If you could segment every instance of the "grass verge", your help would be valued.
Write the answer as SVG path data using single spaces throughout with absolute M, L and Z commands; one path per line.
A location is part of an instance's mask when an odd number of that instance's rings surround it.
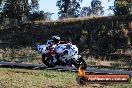
M 99 84 L 90 84 L 83 86 L 78 85 L 76 82 L 76 73 L 71 73 L 70 71 L 68 72 L 61 72 L 46 70 L 34 70 L 18 69 L 4 68 L 0 68 L 0 88 L 69 88 L 67 87 L 72 88 L 131 88 L 132 84 L 109 84 L 105 85 Z

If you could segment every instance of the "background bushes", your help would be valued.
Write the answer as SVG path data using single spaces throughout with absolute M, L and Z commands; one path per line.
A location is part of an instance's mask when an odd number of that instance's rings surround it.
M 132 42 L 132 15 L 123 15 L 125 16 L 121 16 L 99 17 L 88 18 L 80 19 L 71 19 L 62 21 L 46 22 L 36 22 L 28 23 L 24 24 L 19 27 L 15 27 L 2 30 L 0 30 L 0 40 L 8 42 L 8 45 L 10 45 L 10 47 L 15 47 L 15 48 L 31 46 L 33 50 L 35 48 L 36 44 L 41 43 L 45 43 L 47 39 L 50 39 L 52 35 L 60 35 L 62 40 L 69 41 L 70 41 L 74 44 L 76 44 L 79 48 L 79 52 L 82 52 L 86 50 L 86 49 L 89 50 L 90 53 L 89 54 L 100 56 L 105 56 L 111 53 L 117 52 L 119 50 L 127 50 Z

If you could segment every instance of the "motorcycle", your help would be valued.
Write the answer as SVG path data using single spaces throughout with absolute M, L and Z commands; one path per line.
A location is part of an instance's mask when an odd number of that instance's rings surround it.
M 42 61 L 46 66 L 51 67 L 55 67 L 57 65 L 71 65 L 71 66 L 73 65 L 77 68 L 79 68 L 81 65 L 83 69 L 86 69 L 87 68 L 87 64 L 86 63 L 81 56 L 81 55 L 78 54 L 78 50 L 77 46 L 70 43 L 64 43 L 51 46 L 53 47 L 48 47 L 51 45 L 52 41 L 53 40 L 48 40 L 46 44 L 41 45 L 37 45 L 38 52 L 39 51 L 42 55 Z M 52 51 L 54 52 L 52 55 L 51 50 L 52 52 L 51 48 L 55 50 Z

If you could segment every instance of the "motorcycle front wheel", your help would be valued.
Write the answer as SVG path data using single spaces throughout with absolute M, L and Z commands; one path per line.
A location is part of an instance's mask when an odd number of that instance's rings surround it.
M 55 64 L 53 61 L 55 57 L 52 56 L 48 58 L 48 57 L 45 56 L 47 55 L 43 54 L 42 57 L 42 62 L 47 66 L 52 68 L 56 66 L 56 62 Z
M 87 68 L 87 64 L 86 63 L 82 58 L 81 56 L 80 59 L 79 57 L 76 61 L 76 59 L 72 59 L 72 61 L 71 61 L 73 65 L 77 68 L 80 68 L 78 67 L 83 66 L 81 68 L 85 70 Z

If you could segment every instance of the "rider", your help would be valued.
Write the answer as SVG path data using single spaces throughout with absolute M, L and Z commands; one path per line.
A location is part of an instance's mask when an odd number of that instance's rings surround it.
M 52 37 L 52 41 L 50 42 L 52 42 L 49 47 L 50 47 L 50 53 L 53 54 L 54 54 L 54 50 L 55 46 L 61 43 L 66 43 L 64 41 L 60 41 L 60 37 L 57 35 L 53 36 Z
M 55 47 L 59 44 L 66 44 L 66 42 L 64 41 L 60 41 L 60 38 L 57 34 L 56 36 L 52 36 L 52 39 L 53 41 L 50 48 L 50 54 L 55 54 L 55 55 L 59 60 L 60 55 L 64 55 L 69 52 L 65 51 L 62 53 L 56 53 L 54 49 L 55 49 Z M 67 61 L 62 61 L 65 62 Z M 70 63 L 69 65 L 71 65 Z M 67 64 L 68 64 L 68 63 L 67 62 Z
M 52 43 L 50 47 L 50 53 L 53 54 L 54 54 L 54 50 L 55 46 L 59 43 L 60 39 L 60 37 L 58 36 L 52 36 Z

